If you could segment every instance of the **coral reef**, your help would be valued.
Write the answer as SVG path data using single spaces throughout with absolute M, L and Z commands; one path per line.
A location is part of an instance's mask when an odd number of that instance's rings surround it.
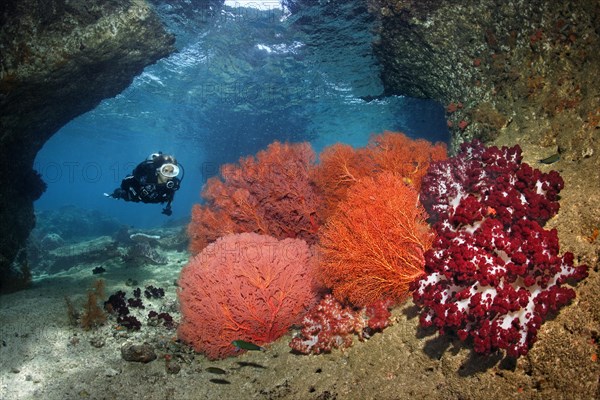
M 108 259 L 119 255 L 118 249 L 116 244 L 109 236 L 102 236 L 91 240 L 65 245 L 46 253 L 46 270 L 52 273 L 62 270 L 66 270 L 76 265 L 86 263 L 101 263 Z
M 436 326 L 442 333 L 449 329 L 455 330 L 461 339 L 473 338 L 475 352 L 487 354 L 497 349 L 505 349 L 510 356 L 517 357 L 526 354 L 535 341 L 541 324 L 550 313 L 554 313 L 576 296 L 573 289 L 563 286 L 568 280 L 577 281 L 587 276 L 587 266 L 573 267 L 573 254 L 568 252 L 560 257 L 557 230 L 544 230 L 543 225 L 559 210 L 558 195 L 563 186 L 563 181 L 557 172 L 543 173 L 522 162 L 520 147 L 485 148 L 481 143 L 475 141 L 461 146 L 461 152 L 453 158 L 432 164 L 427 176 L 423 180 L 422 201 L 432 218 L 438 236 L 431 249 L 425 254 L 427 275 L 412 284 L 414 302 L 423 307 L 420 323 L 424 326 Z
M 190 250 L 194 255 L 219 237 L 232 233 L 251 232 L 272 236 L 279 239 L 290 238 L 300 238 L 314 244 L 319 224 L 317 217 L 317 210 L 320 200 L 309 178 L 309 170 L 313 165 L 315 156 L 309 143 L 288 144 L 275 142 L 256 155 L 240 159 L 238 165 L 224 165 L 221 169 L 220 177 L 212 177 L 201 192 L 206 204 L 193 206 L 192 220 L 188 228 L 190 240 Z
M 388 308 L 391 302 L 379 301 L 365 308 L 355 309 L 344 307 L 332 294 L 328 294 L 302 319 L 302 328 L 299 334 L 288 344 L 294 351 L 304 354 L 317 354 L 330 352 L 336 348 L 346 348 L 351 346 L 353 341 L 353 334 L 358 335 L 359 341 L 369 337 L 375 332 L 379 332 L 389 326 L 391 314 Z
M 287 239 L 279 241 L 275 238 L 254 233 L 231 234 L 219 239 L 208 246 L 191 260 L 181 273 L 178 293 L 181 306 L 182 320 L 178 330 L 179 339 L 193 346 L 196 351 L 204 353 L 209 359 L 218 359 L 236 354 L 239 350 L 230 343 L 235 340 L 242 340 L 261 345 L 271 342 L 287 332 L 291 325 L 299 322 L 306 312 L 316 301 L 316 286 L 314 280 L 314 259 L 306 242 L 300 239 Z
M 116 219 L 103 214 L 96 210 L 85 209 L 70 205 L 61 207 L 57 209 L 49 210 L 36 211 L 35 215 L 36 219 L 36 225 L 31 234 L 30 240 L 44 242 L 45 240 L 52 239 L 52 235 L 57 235 L 65 242 L 82 241 L 86 239 L 91 239 L 101 236 L 110 236 L 124 226 Z
M 53 250 L 64 245 L 65 243 L 64 239 L 58 234 L 56 233 L 48 233 L 41 239 L 40 244 L 41 249 L 44 250 L 48 251 L 49 250 Z
M 130 246 L 128 247 L 127 252 L 123 257 L 123 261 L 130 266 L 142 266 L 149 263 L 156 265 L 164 265 L 168 263 L 167 257 L 159 253 L 157 249 L 153 247 L 149 242 L 144 241 L 142 242 L 135 242 Z
M 125 263 L 129 267 L 141 267 L 151 265 L 165 265 L 172 261 L 168 258 L 175 251 L 184 251 L 187 246 L 187 238 L 185 234 L 185 226 L 155 229 L 148 233 L 138 232 L 132 233 L 126 228 L 115 225 L 109 224 L 98 228 L 97 232 L 113 231 L 111 236 L 98 236 L 87 239 L 87 234 L 95 231 L 82 228 L 79 232 L 88 232 L 82 237 L 77 237 L 75 233 L 79 229 L 72 228 L 60 230 L 67 233 L 68 240 L 54 233 L 49 233 L 38 240 L 39 235 L 46 228 L 35 229 L 29 240 L 27 251 L 27 255 L 31 263 L 33 273 L 39 274 L 44 273 L 51 274 L 89 263 L 98 264 L 92 272 L 99 273 L 110 271 L 110 265 Z M 101 226 L 104 217 L 100 214 L 90 213 L 97 216 L 89 221 L 98 221 Z M 47 224 L 46 227 L 54 227 L 58 228 L 61 224 Z M 81 214 L 77 212 L 70 215 L 74 217 Z M 76 225 L 72 220 L 70 223 Z
M 326 223 L 321 232 L 319 246 L 320 258 L 319 271 L 324 284 L 332 290 L 335 297 L 342 301 L 348 300 L 354 305 L 365 306 L 382 299 L 390 299 L 398 303 L 407 298 L 409 283 L 423 274 L 424 259 L 423 255 L 431 246 L 434 236 L 425 221 L 426 215 L 418 200 L 418 193 L 404 183 L 401 177 L 390 172 L 377 174 L 374 178 L 364 178 L 351 187 L 346 200 L 339 204 L 336 212 Z

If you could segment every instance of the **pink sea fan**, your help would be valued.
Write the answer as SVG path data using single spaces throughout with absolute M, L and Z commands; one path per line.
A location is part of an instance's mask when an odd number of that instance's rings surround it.
M 219 359 L 236 354 L 239 350 L 230 343 L 235 340 L 242 340 L 261 345 L 272 342 L 287 332 L 290 326 L 301 321 L 305 313 L 316 301 L 316 286 L 314 278 L 314 258 L 307 243 L 300 239 L 286 239 L 280 241 L 272 237 L 253 233 L 243 233 L 224 236 L 208 246 L 185 266 L 180 275 L 178 296 L 181 304 L 182 320 L 178 330 L 179 338 L 188 343 L 197 351 L 203 353 L 210 359 Z

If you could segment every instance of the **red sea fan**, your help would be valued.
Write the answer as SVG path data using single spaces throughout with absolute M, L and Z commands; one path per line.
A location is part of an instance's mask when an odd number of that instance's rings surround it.
M 194 257 L 181 272 L 178 293 L 181 306 L 182 321 L 178 329 L 179 339 L 188 343 L 197 351 L 203 353 L 210 359 L 219 359 L 236 354 L 239 350 L 230 343 L 235 340 L 242 340 L 261 345 L 272 342 L 287 332 L 290 326 L 300 322 L 308 309 L 316 303 L 317 292 L 314 277 L 314 259 L 306 242 L 299 239 L 287 239 L 279 241 L 273 237 L 249 233 L 226 235 L 206 247 L 202 252 Z
M 274 142 L 254 157 L 241 158 L 237 165 L 230 164 L 222 167 L 220 176 L 209 179 L 202 193 L 206 204 L 193 206 L 192 219 L 188 227 L 188 232 L 190 239 L 190 250 L 194 255 L 221 236 L 232 233 L 252 232 L 272 236 L 279 239 L 292 238 L 302 238 L 312 245 L 316 240 L 316 233 L 320 225 L 317 216 L 317 210 L 321 201 L 309 177 L 309 171 L 314 166 L 315 154 L 308 143 L 300 143 L 294 144 Z
M 345 198 L 349 187 L 356 183 L 361 177 L 365 177 L 372 173 L 373 167 L 367 158 L 364 153 L 364 149 L 355 149 L 348 144 L 337 143 L 324 149 L 319 155 L 319 164 L 312 170 L 312 179 L 322 195 L 323 199 L 323 203 L 319 211 L 322 219 L 325 220 L 333 214 L 339 202 Z

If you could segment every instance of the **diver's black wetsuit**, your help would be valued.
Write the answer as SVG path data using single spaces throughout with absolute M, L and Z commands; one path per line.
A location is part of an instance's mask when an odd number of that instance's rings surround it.
M 157 169 L 163 164 L 148 160 L 141 163 L 133 170 L 132 174 L 126 177 L 122 180 L 120 188 L 115 189 L 111 197 L 128 201 L 148 203 L 168 203 L 162 213 L 167 215 L 171 215 L 171 203 L 174 197 L 175 191 L 179 189 L 180 181 L 178 178 L 172 178 L 164 183 L 159 183 L 157 177 Z

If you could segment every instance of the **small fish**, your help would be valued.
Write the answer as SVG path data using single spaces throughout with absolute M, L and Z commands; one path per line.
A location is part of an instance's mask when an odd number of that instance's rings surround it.
M 229 384 L 231 383 L 227 380 L 223 379 L 214 378 L 209 380 L 210 382 L 218 384 Z
M 216 367 L 207 367 L 206 370 L 207 372 L 215 374 L 221 375 L 228 374 L 226 373 L 228 372 L 223 369 Z
M 240 349 L 254 351 L 265 351 L 265 348 L 257 345 L 253 343 L 244 341 L 242 340 L 235 340 L 231 342 L 232 345 Z
M 560 160 L 560 155 L 557 153 L 546 158 L 539 160 L 540 163 L 547 164 L 551 164 L 556 162 Z

